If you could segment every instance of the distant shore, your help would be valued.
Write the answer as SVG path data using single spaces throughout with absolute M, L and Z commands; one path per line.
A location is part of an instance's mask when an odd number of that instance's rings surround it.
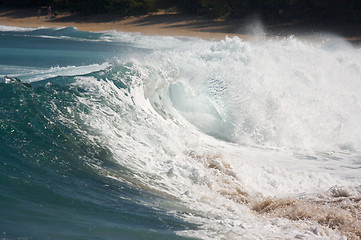
M 115 15 L 102 15 L 80 16 L 68 13 L 60 13 L 56 18 L 49 18 L 44 9 L 39 16 L 38 9 L 0 9 L 0 25 L 23 27 L 66 27 L 73 26 L 82 31 L 91 31 L 95 32 L 113 30 L 123 32 L 138 32 L 147 35 L 176 36 L 188 36 L 218 40 L 223 39 L 227 36 L 230 37 L 237 36 L 246 40 L 250 36 L 252 25 L 258 21 L 256 17 L 237 20 L 218 20 L 197 16 L 189 16 L 172 13 L 160 13 L 149 15 L 140 16 L 122 17 Z M 353 43 L 361 43 L 361 28 L 360 24 L 344 24 L 335 22 L 326 24 L 324 23 L 310 23 L 302 21 L 294 21 L 287 23 L 268 23 L 263 26 L 265 32 L 271 36 L 306 35 L 321 33 L 329 33 L 338 35 Z
M 42 11 L 42 13 L 39 17 L 36 9 L 12 9 L 0 10 L 0 25 L 14 26 L 19 27 L 68 27 L 73 26 L 82 31 L 95 31 L 95 32 L 112 30 L 124 32 L 138 32 L 147 35 L 176 36 L 189 36 L 212 39 L 224 39 L 226 35 L 231 37 L 236 35 L 240 37 L 245 38 L 244 34 L 237 33 L 237 29 L 229 29 L 237 27 L 233 24 L 226 23 L 223 21 L 218 21 L 209 19 L 202 17 L 194 17 L 171 13 L 164 13 L 140 16 L 121 17 L 114 15 L 103 15 L 80 16 L 68 13 L 60 13 L 56 18 L 50 18 L 46 15 L 46 11 Z

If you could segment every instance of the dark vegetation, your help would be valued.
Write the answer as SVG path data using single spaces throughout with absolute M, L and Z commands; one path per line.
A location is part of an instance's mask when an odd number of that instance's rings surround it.
M 51 6 L 57 9 L 61 9 L 85 15 L 103 13 L 107 13 L 118 14 L 122 16 L 145 14 L 155 12 L 161 9 L 170 10 L 193 15 L 204 15 L 216 18 L 222 18 L 226 19 L 233 18 L 240 18 L 252 14 L 257 14 L 264 20 L 287 20 L 298 19 L 319 21 L 338 20 L 353 22 L 359 22 L 361 19 L 361 0 L 0 0 L 0 6 L 7 7 L 18 7 L 27 8 Z

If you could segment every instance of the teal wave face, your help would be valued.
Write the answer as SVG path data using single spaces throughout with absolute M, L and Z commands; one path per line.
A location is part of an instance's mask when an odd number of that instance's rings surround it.
M 83 89 L 71 89 L 67 84 L 56 85 L 56 80 L 51 87 L 47 86 L 29 87 L 17 82 L 8 84 L 0 83 L 0 169 L 1 175 L 0 186 L 1 230 L 3 239 L 23 238 L 38 239 L 48 238 L 55 239 L 172 239 L 182 238 L 175 235 L 174 231 L 195 227 L 158 210 L 146 206 L 141 202 L 158 201 L 170 201 L 153 193 L 109 178 L 104 175 L 114 173 L 123 177 L 131 177 L 132 172 L 128 169 L 115 163 L 110 150 L 96 142 L 91 142 L 82 134 L 80 122 L 77 117 L 69 118 L 69 108 L 78 113 L 89 111 L 87 106 L 81 104 L 75 99 L 82 94 Z M 73 123 L 67 124 L 60 120 L 61 118 L 72 119 Z M 103 169 L 103 175 L 93 167 L 95 165 Z M 60 78 L 60 82 L 65 80 Z

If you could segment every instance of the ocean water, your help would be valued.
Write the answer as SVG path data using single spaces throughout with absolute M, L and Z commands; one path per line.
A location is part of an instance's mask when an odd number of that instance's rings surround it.
M 218 41 L 179 37 L 162 37 L 116 32 L 89 33 L 72 28 L 20 28 L 0 26 L 0 239 L 361 239 L 361 49 L 335 36 L 323 35 L 300 38 L 294 36 L 270 38 L 261 33 L 246 41 L 235 37 Z

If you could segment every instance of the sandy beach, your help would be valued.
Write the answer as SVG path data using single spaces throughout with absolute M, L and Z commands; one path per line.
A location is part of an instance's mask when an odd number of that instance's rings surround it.
M 145 35 L 178 36 L 191 36 L 205 38 L 223 39 L 227 35 L 231 37 L 236 35 L 245 38 L 246 36 L 238 31 L 242 24 L 240 21 L 234 22 L 212 20 L 202 17 L 196 17 L 188 16 L 172 13 L 161 13 L 150 15 L 125 17 L 125 18 L 114 15 L 105 15 L 79 16 L 68 13 L 61 13 L 55 18 L 49 19 L 44 9 L 39 17 L 36 9 L 25 9 L 7 9 L 5 10 L 0 10 L 0 25 L 23 27 L 68 27 L 73 26 L 82 31 L 102 31 L 113 30 L 125 32 L 139 32 Z
M 0 9 L 0 25 L 23 27 L 66 27 L 73 26 L 80 30 L 87 31 L 101 31 L 114 30 L 124 32 L 139 32 L 145 35 L 178 36 L 190 36 L 211 39 L 224 39 L 226 36 L 230 37 L 237 36 L 246 40 L 252 31 L 252 26 L 259 24 L 262 22 L 255 17 L 235 20 L 227 20 L 211 19 L 199 16 L 189 16 L 173 13 L 165 13 L 163 12 L 150 15 L 124 17 L 120 17 L 116 15 L 103 15 L 80 16 L 68 13 L 61 13 L 55 18 L 50 19 L 46 14 L 46 9 L 43 9 L 39 17 L 37 9 Z M 270 36 L 286 36 L 291 35 L 302 36 L 321 33 L 329 33 L 338 35 L 353 43 L 359 43 L 361 40 L 361 29 L 360 24 L 344 24 L 336 21 L 327 23 L 313 23 L 297 20 L 286 23 L 263 23 L 263 30 Z

